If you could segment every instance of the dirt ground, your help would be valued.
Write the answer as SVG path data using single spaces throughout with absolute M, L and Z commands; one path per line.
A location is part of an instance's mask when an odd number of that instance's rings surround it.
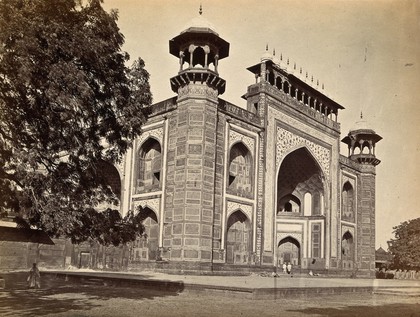
M 127 316 L 249 316 L 257 317 L 270 316 L 376 316 L 380 317 L 391 316 L 404 316 L 420 317 L 420 296 L 386 295 L 359 293 L 335 295 L 279 298 L 271 300 L 251 300 L 224 294 L 207 293 L 199 294 L 188 291 L 179 292 L 164 292 L 127 287 L 109 287 L 101 285 L 79 284 L 67 282 L 49 277 L 43 277 L 42 286 L 39 290 L 26 290 L 25 276 L 21 274 L 8 275 L 6 281 L 9 286 L 4 290 L 0 290 L 0 316 L 110 316 L 114 317 Z

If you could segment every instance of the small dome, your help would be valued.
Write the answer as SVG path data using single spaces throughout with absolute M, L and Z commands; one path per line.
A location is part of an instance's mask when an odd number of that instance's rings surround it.
M 273 56 L 270 52 L 269 54 L 268 47 L 266 47 L 266 49 L 262 55 L 261 57 L 261 61 L 269 60 L 273 60 Z
M 354 131 L 363 130 L 369 130 L 373 132 L 374 134 L 374 132 L 370 124 L 364 119 L 362 113 L 361 116 L 359 120 L 355 122 L 355 123 L 351 129 L 350 128 L 350 132 Z
M 362 119 L 362 120 L 357 121 L 350 130 L 350 131 L 363 130 L 372 129 L 369 126 L 367 121 Z
M 181 34 L 190 30 L 193 29 L 197 30 L 198 29 L 202 29 L 206 31 L 210 30 L 217 35 L 219 35 L 218 34 L 213 24 L 211 23 L 200 14 L 199 16 L 195 17 L 184 27 L 184 31 L 181 32 Z

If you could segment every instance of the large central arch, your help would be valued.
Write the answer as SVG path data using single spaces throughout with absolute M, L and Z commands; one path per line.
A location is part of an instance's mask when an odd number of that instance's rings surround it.
M 290 214 L 306 216 L 319 215 L 323 213 L 324 179 L 323 173 L 317 161 L 305 147 L 301 147 L 288 154 L 283 160 L 278 173 L 277 184 L 277 203 L 276 210 L 278 214 Z

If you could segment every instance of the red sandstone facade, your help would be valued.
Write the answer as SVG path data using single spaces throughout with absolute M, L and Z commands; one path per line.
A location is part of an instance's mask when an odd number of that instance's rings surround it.
M 344 108 L 322 93 L 323 89 L 284 62 L 265 52 L 259 63 L 247 69 L 255 76 L 255 84 L 249 86 L 244 96 L 247 101 L 247 109 L 243 109 L 219 98 L 225 89 L 225 81 L 219 76 L 218 61 L 229 56 L 229 46 L 200 15 L 190 27 L 170 41 L 170 53 L 178 58 L 180 67 L 177 75 L 170 79 L 171 87 L 177 96 L 151 106 L 143 133 L 135 142 L 123 163 L 117 167 L 121 180 L 121 209 L 123 213 L 141 206 L 144 214 L 147 236 L 130 245 L 128 269 L 147 267 L 208 270 L 231 269 L 254 269 L 280 267 L 285 262 L 292 262 L 294 269 L 362 273 L 372 275 L 375 268 L 375 166 L 380 162 L 375 156 L 375 144 L 382 138 L 362 122 L 342 140 L 350 148 L 348 157 L 339 154 L 340 142 L 340 125 L 337 120 L 338 112 Z

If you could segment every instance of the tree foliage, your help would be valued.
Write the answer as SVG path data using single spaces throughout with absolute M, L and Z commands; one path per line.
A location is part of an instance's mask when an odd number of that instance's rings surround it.
M 23 215 L 29 224 L 45 230 L 51 235 L 71 237 L 78 242 L 91 238 L 105 244 L 129 241 L 134 236 L 125 234 L 121 228 L 135 228 L 142 231 L 133 214 L 121 219 L 113 210 L 98 214 L 98 206 L 104 203 L 116 203 L 119 199 L 108 184 L 106 174 L 99 168 L 102 162 L 119 163 L 134 138 L 140 134 L 144 118 L 144 108 L 151 103 L 149 76 L 142 59 L 135 61 L 132 67 L 125 66 L 130 56 L 121 49 L 124 39 L 117 25 L 117 11 L 107 13 L 102 7 L 101 0 L 78 1 L 74 0 L 0 0 L 0 210 L 3 214 L 11 211 Z M 113 232 L 113 238 L 105 237 L 104 231 Z
M 389 246 L 389 250 L 394 256 L 393 262 L 393 266 L 401 269 L 420 268 L 420 217 L 412 220 L 406 221 L 397 226 L 393 228 L 394 230 L 395 238 L 390 241 Z

